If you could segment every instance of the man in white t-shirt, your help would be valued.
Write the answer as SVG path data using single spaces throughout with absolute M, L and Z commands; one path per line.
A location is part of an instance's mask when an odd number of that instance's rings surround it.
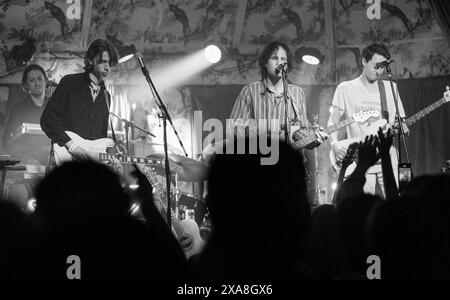
M 355 113 L 365 111 L 379 111 L 381 116 L 377 120 L 371 119 L 362 124 L 358 123 L 354 123 L 346 127 L 345 135 L 334 133 L 330 135 L 330 141 L 332 146 L 332 150 L 337 160 L 342 160 L 346 153 L 350 141 L 361 141 L 367 135 L 375 134 L 379 127 L 380 119 L 384 118 L 389 124 L 393 125 L 396 119 L 396 106 L 389 81 L 382 81 L 386 96 L 386 106 L 383 110 L 378 81 L 385 69 L 379 64 L 391 59 L 391 55 L 384 45 L 374 44 L 363 50 L 362 57 L 362 61 L 364 68 L 362 74 L 356 79 L 339 84 L 334 95 L 332 112 L 327 126 L 331 126 L 342 120 L 348 118 Z M 379 162 L 369 169 L 366 174 L 366 183 L 363 190 L 367 193 L 375 194 L 377 181 L 381 190 L 384 194 L 384 187 L 382 176 L 381 163 Z M 398 157 L 396 149 L 392 146 L 391 151 L 391 159 L 395 177 L 398 183 Z M 394 88 L 398 101 L 398 106 L 402 118 L 406 115 L 395 83 Z M 408 128 L 404 127 L 404 132 L 409 133 Z M 386 110 L 388 114 L 382 113 Z

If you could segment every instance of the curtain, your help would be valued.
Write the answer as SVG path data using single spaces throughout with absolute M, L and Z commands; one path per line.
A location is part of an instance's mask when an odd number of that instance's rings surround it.
M 438 173 L 450 156 L 450 104 L 447 103 L 412 126 L 407 141 L 413 169 L 415 175 Z M 217 118 L 223 122 L 229 117 L 235 101 L 243 85 L 231 85 L 229 86 L 191 86 L 193 94 L 193 110 L 199 110 L 203 112 L 203 121 L 209 118 Z M 450 85 L 450 76 L 443 77 L 416 79 L 406 79 L 397 81 L 407 117 L 418 112 L 442 97 L 446 85 Z M 320 99 L 319 94 L 325 87 L 304 87 L 307 101 L 307 109 L 310 115 L 318 113 L 325 114 L 327 119 L 329 113 L 321 111 L 328 105 L 319 104 L 320 100 L 331 102 L 331 99 Z M 323 152 L 321 148 L 328 147 L 328 143 L 319 147 L 319 164 L 329 164 L 328 156 L 324 156 L 328 151 Z M 329 181 L 333 179 L 326 173 L 322 175 L 322 180 Z M 202 142 L 204 137 L 209 133 L 203 133 Z M 323 125 L 327 122 L 322 120 Z M 322 165 L 321 169 L 327 167 Z
M 447 40 L 450 40 L 450 1 L 446 0 L 429 0 L 434 16 L 437 22 L 441 29 L 442 33 L 446 36 Z
M 410 128 L 410 133 L 407 142 L 413 169 L 415 175 L 432 174 L 440 172 L 446 161 L 450 159 L 450 104 L 447 103 L 419 121 Z M 443 96 L 446 86 L 450 84 L 450 76 L 443 77 L 399 80 L 398 85 L 401 97 L 407 116 L 411 116 L 428 106 L 432 104 Z
M 111 85 L 106 88 L 111 93 L 111 103 L 110 112 L 111 112 L 120 117 L 129 120 L 131 119 L 130 112 L 131 110 L 128 101 L 127 92 L 128 94 L 128 87 L 126 86 L 115 85 Z M 110 117 L 116 134 L 117 135 L 124 139 L 125 138 L 124 134 L 125 134 L 124 124 L 115 116 L 111 115 Z M 110 132 L 107 133 L 110 134 Z

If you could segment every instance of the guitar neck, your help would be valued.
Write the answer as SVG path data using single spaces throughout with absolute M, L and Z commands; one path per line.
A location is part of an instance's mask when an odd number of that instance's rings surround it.
M 332 126 L 328 127 L 325 131 L 328 135 L 339 130 L 353 123 L 354 121 L 353 117 L 351 117 Z M 293 143 L 293 145 L 295 149 L 299 149 L 304 147 L 312 143 L 316 140 L 316 137 L 312 136 L 298 141 Z
M 157 181 L 156 174 L 150 168 L 146 167 L 144 167 L 144 174 L 149 182 L 153 186 L 156 197 L 161 205 L 164 211 L 164 213 L 167 213 L 167 208 L 165 204 L 164 203 L 164 199 L 165 201 L 166 197 L 165 191 L 162 185 L 162 184 Z M 172 226 L 175 232 L 179 238 L 183 236 L 184 236 L 185 232 L 177 217 L 173 211 L 171 209 L 171 220 Z
M 111 154 L 103 153 L 99 153 L 99 160 L 102 161 L 106 161 L 114 159 L 118 160 L 120 163 L 129 164 L 142 164 L 154 166 L 164 166 L 164 160 L 162 159 L 154 159 L 150 158 L 138 157 L 123 155 Z
M 414 115 L 408 118 L 405 122 L 405 124 L 409 127 L 417 122 L 429 114 L 443 105 L 447 102 L 445 99 L 446 98 L 442 98 L 440 99 L 424 109 L 420 111 Z
M 337 182 L 337 187 L 340 187 L 344 180 L 345 174 L 348 167 L 349 166 L 343 166 L 340 171 L 339 174 Z

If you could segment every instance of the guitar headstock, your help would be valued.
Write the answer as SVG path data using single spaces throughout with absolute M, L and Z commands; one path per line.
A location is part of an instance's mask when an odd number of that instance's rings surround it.
M 364 111 L 356 113 L 353 115 L 352 116 L 355 121 L 359 123 L 363 123 L 372 118 L 378 119 L 380 116 L 381 115 L 379 111 L 375 111 L 371 110 L 372 111 Z
M 450 87 L 448 86 L 446 86 L 446 91 L 444 93 L 443 98 L 447 104 L 448 101 L 449 103 L 450 101 Z

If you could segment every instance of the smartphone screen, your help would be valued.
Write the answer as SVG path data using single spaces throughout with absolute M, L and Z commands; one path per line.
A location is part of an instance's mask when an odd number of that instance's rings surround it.
M 410 164 L 402 163 L 404 164 L 399 164 L 399 171 L 398 169 L 399 175 L 399 188 L 400 192 L 404 190 L 404 189 L 408 184 L 411 181 L 412 177 L 411 164 Z
M 399 164 L 399 181 L 404 182 L 410 182 L 411 180 L 412 175 L 411 168 L 411 164 Z

